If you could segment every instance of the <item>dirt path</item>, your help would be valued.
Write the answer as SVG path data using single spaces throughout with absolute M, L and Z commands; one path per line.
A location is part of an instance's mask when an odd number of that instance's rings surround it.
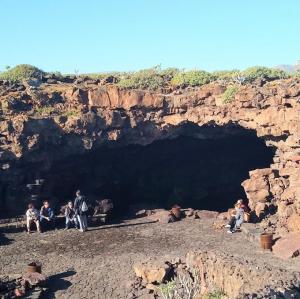
M 47 298 L 90 298 L 113 299 L 126 298 L 129 291 L 128 286 L 134 277 L 132 268 L 133 264 L 150 258 L 169 261 L 178 257 L 184 257 L 190 250 L 214 250 L 232 254 L 237 259 L 263 268 L 267 267 L 273 269 L 279 270 L 300 271 L 300 257 L 289 261 L 283 261 L 275 257 L 271 253 L 262 251 L 257 244 L 249 242 L 243 233 L 228 235 L 225 230 L 217 231 L 212 229 L 212 222 L 208 220 L 192 220 L 186 219 L 182 221 L 168 224 L 152 223 L 144 223 L 145 219 L 127 221 L 119 225 L 93 228 L 84 234 L 74 230 L 65 231 L 61 230 L 45 233 L 41 235 L 37 234 L 28 235 L 24 233 L 13 233 L 5 235 L 6 241 L 1 243 L 0 250 L 0 274 L 14 274 L 19 273 L 26 269 L 26 264 L 33 260 L 40 260 L 43 265 L 43 272 L 50 277 L 51 289 Z

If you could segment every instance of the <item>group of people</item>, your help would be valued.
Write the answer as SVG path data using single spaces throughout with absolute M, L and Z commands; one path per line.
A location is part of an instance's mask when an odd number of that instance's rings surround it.
M 27 232 L 31 234 L 31 229 L 33 224 L 35 224 L 38 232 L 39 232 L 56 227 L 55 226 L 55 218 L 53 209 L 50 206 L 49 201 L 45 200 L 47 201 L 44 201 L 40 211 L 36 209 L 33 203 L 30 203 L 26 212 L 26 218 Z
M 231 234 L 237 231 L 239 231 L 242 224 L 245 220 L 246 216 L 249 212 L 249 207 L 244 203 L 242 199 L 240 199 L 236 202 L 234 210 L 232 212 L 231 217 L 229 223 L 224 227 L 228 228 L 228 233 Z
M 32 227 L 34 223 L 38 232 L 40 232 L 55 228 L 55 216 L 54 211 L 51 207 L 49 201 L 45 200 L 40 210 L 36 209 L 33 203 L 30 203 L 26 212 L 26 223 L 28 235 L 32 232 Z M 79 189 L 76 193 L 76 197 L 73 204 L 73 201 L 69 201 L 65 209 L 65 221 L 66 229 L 72 228 L 72 226 L 78 229 L 82 232 L 86 231 L 88 229 L 87 218 L 88 206 L 86 202 L 85 197 L 81 193 Z
M 81 193 L 78 189 L 74 203 L 69 201 L 65 209 L 64 215 L 65 217 L 65 229 L 70 229 L 68 228 L 74 227 L 82 232 L 86 231 L 88 228 L 87 218 L 88 208 L 85 197 Z M 50 206 L 49 201 L 44 201 L 40 211 L 36 209 L 33 203 L 30 203 L 26 212 L 27 227 L 27 231 L 30 235 L 31 231 L 32 225 L 35 224 L 38 232 L 46 231 L 46 230 L 55 228 L 55 215 L 53 210 Z M 231 234 L 239 230 L 247 215 L 249 215 L 249 207 L 244 203 L 242 199 L 239 199 L 236 203 L 229 222 L 225 227 L 229 229 L 227 232 Z

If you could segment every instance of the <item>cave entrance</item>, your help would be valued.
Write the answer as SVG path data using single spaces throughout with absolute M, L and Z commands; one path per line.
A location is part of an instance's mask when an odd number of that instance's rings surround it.
M 224 211 L 231 207 L 238 198 L 246 198 L 244 191 L 240 184 L 249 176 L 248 172 L 253 169 L 269 167 L 272 161 L 273 151 L 265 145 L 264 141 L 256 136 L 255 132 L 236 126 L 225 127 L 209 126 L 201 127 L 188 125 L 180 128 L 178 132 L 168 139 L 156 141 L 148 145 L 105 146 L 81 156 L 71 157 L 66 160 L 56 163 L 46 177 L 51 189 L 49 193 L 63 202 L 74 197 L 75 190 L 80 189 L 91 199 L 111 198 L 114 202 L 118 211 L 125 212 L 133 205 L 168 208 L 175 204 L 186 207 L 219 211 Z

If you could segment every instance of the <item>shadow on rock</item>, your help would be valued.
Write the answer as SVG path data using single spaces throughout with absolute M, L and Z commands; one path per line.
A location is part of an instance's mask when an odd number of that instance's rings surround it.
M 66 290 L 73 284 L 67 280 L 64 279 L 64 278 L 72 276 L 76 274 L 76 271 L 72 270 L 69 270 L 64 272 L 53 275 L 48 277 L 47 283 L 48 287 L 47 291 L 45 292 L 42 298 L 47 299 L 52 299 L 56 298 L 55 293 L 60 290 Z

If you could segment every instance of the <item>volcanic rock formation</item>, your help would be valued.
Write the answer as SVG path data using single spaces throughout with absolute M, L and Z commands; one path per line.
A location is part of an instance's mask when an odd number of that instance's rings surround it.
M 278 211 L 275 216 L 276 222 L 293 231 L 299 231 L 300 215 L 300 165 L 294 159 L 300 152 L 300 81 L 296 79 L 278 80 L 266 83 L 260 82 L 240 86 L 231 103 L 223 103 L 222 95 L 228 86 L 214 83 L 195 88 L 161 90 L 154 92 L 143 90 L 132 90 L 120 89 L 116 85 L 89 79 L 79 79 L 68 82 L 60 82 L 47 79 L 38 86 L 27 84 L 11 84 L 5 81 L 0 82 L 1 113 L 0 118 L 0 145 L 1 149 L 0 162 L 0 197 L 1 203 L 9 211 L 13 211 L 25 195 L 24 185 L 34 179 L 56 169 L 55 165 L 60 161 L 66 161 L 71 157 L 79 157 L 93 151 L 104 147 L 121 149 L 128 145 L 147 145 L 159 140 L 170 140 L 182 135 L 204 140 L 215 140 L 236 135 L 239 128 L 255 132 L 273 152 L 273 161 L 259 169 L 249 169 L 249 175 L 242 184 L 248 198 L 250 207 L 257 215 L 271 208 Z M 222 130 L 210 130 L 213 126 Z M 72 159 L 64 167 L 72 165 Z

